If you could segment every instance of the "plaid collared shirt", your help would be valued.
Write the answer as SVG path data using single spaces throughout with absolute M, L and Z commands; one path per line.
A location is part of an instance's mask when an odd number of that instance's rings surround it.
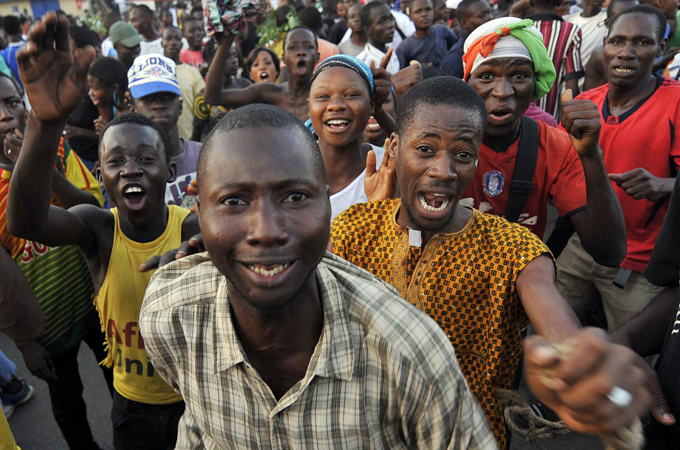
M 327 253 L 315 271 L 324 310 L 323 330 L 304 378 L 277 401 L 271 391 L 248 361 L 232 324 L 226 281 L 204 253 L 176 261 L 158 271 L 149 284 L 140 316 L 140 325 L 149 355 L 160 375 L 185 397 L 186 410 L 179 426 L 177 449 L 280 449 L 341 448 L 496 449 L 496 443 L 481 409 L 472 396 L 457 363 L 452 346 L 437 324 L 416 308 L 401 299 L 393 288 L 367 272 Z

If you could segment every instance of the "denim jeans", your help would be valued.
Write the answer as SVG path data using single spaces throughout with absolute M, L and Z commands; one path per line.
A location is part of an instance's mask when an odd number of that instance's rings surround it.
M 111 415 L 113 426 L 113 440 L 115 450 L 174 450 L 177 437 L 178 423 L 184 412 L 185 406 L 184 401 L 165 405 L 155 405 L 136 402 L 125 398 L 114 390 L 113 399 L 113 406 Z
M 0 349 L 0 386 L 2 386 L 9 382 L 12 376 L 14 375 L 16 368 L 15 364 L 9 359 L 5 355 Z
M 83 398 L 83 386 L 80 375 L 78 361 L 80 343 L 68 351 L 51 356 L 58 379 L 49 379 L 48 385 L 53 414 L 70 450 L 99 450 L 100 448 L 94 441 L 87 417 L 86 405 Z M 100 328 L 95 326 L 90 332 L 83 337 L 82 341 L 87 343 L 92 350 L 97 361 L 98 362 L 104 359 L 106 355 L 103 344 L 105 338 Z M 100 365 L 110 393 L 113 393 L 113 376 L 112 369 Z

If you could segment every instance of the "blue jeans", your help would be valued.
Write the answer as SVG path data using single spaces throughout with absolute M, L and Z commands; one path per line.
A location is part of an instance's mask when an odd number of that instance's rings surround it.
M 5 355 L 0 349 L 0 386 L 4 385 L 10 381 L 15 372 L 16 368 L 15 364 L 5 356 Z

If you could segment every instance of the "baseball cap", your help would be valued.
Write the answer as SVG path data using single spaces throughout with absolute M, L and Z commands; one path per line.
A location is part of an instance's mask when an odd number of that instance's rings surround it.
M 133 99 L 141 98 L 154 93 L 161 92 L 170 92 L 181 96 L 181 93 L 176 73 L 176 66 L 173 60 L 158 54 L 151 53 L 136 58 L 128 72 L 128 86 Z
M 113 44 L 120 42 L 125 46 L 129 48 L 139 45 L 144 39 L 130 23 L 119 21 L 112 25 L 109 30 L 109 36 Z
M 457 9 L 462 0 L 446 0 L 446 5 L 447 9 Z

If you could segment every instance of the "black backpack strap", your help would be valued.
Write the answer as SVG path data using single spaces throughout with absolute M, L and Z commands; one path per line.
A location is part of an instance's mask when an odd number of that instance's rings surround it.
M 505 218 L 511 222 L 517 222 L 527 199 L 533 188 L 533 182 L 538 156 L 538 126 L 535 120 L 523 116 L 521 119 L 521 130 L 517 156 L 515 164 L 512 179 L 509 188 L 509 197 L 506 207 Z

